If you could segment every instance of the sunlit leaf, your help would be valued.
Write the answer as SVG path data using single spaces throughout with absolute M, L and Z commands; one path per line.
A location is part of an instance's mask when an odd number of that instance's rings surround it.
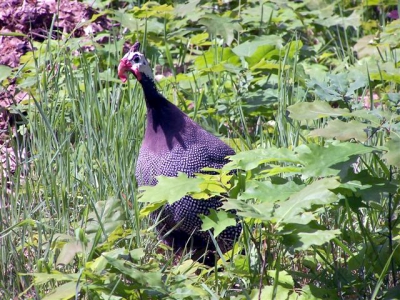
M 397 167 L 400 167 L 400 138 L 398 134 L 395 133 L 391 134 L 390 139 L 385 143 L 385 147 L 387 147 L 388 151 L 388 152 L 383 155 L 383 158 L 387 160 L 388 164 L 393 165 Z
M 82 252 L 83 250 L 82 243 L 79 241 L 72 241 L 65 244 L 57 258 L 56 265 L 66 265 L 72 261 L 76 254 Z
M 2 81 L 11 75 L 12 72 L 12 68 L 9 67 L 4 65 L 0 65 L 0 82 Z
M 330 204 L 338 201 L 338 196 L 330 190 L 337 188 L 340 184 L 336 178 L 330 177 L 329 178 L 325 178 L 315 181 L 301 190 L 291 195 L 289 199 L 285 201 L 281 201 L 276 203 L 279 207 L 276 208 L 272 214 L 276 223 L 292 223 L 307 224 L 311 219 L 308 217 L 302 219 L 302 214 L 316 205 L 320 206 Z
M 230 157 L 231 162 L 226 165 L 223 169 L 231 170 L 235 169 L 250 170 L 255 168 L 262 164 L 266 163 L 277 162 L 289 162 L 298 163 L 299 159 L 293 152 L 286 148 L 278 148 L 272 147 L 267 149 L 257 149 L 248 151 L 244 151 Z
M 299 159 L 304 166 L 303 173 L 308 176 L 322 176 L 337 175 L 341 172 L 345 172 L 347 175 L 347 171 L 351 164 L 354 163 L 354 158 L 358 155 L 369 153 L 377 150 L 376 148 L 370 147 L 357 143 L 343 142 L 336 142 L 322 146 L 316 144 L 302 145 L 296 148 L 295 150 L 298 154 Z
M 344 122 L 338 119 L 327 122 L 327 126 L 323 128 L 316 129 L 310 132 L 310 136 L 318 136 L 326 138 L 336 138 L 337 140 L 346 141 L 351 139 L 355 139 L 361 142 L 365 142 L 368 138 L 366 130 L 369 126 L 367 124 L 363 123 L 353 120 L 349 122 Z
M 297 250 L 302 250 L 304 251 L 308 249 L 313 245 L 318 246 L 322 245 L 330 241 L 340 235 L 341 233 L 340 229 L 330 230 L 324 230 L 317 225 L 312 223 L 303 225 L 297 224 L 292 224 L 286 225 L 282 233 L 284 238 L 283 243 L 287 246 L 292 247 Z
M 234 215 L 230 213 L 223 210 L 215 211 L 217 210 L 211 209 L 209 215 L 200 215 L 200 217 L 203 223 L 202 226 L 202 230 L 205 231 L 212 229 L 213 229 L 214 237 L 216 237 L 224 230 L 228 227 L 231 226 L 235 226 L 236 224 L 236 220 Z
M 346 109 L 336 108 L 331 107 L 329 103 L 321 101 L 315 101 L 313 102 L 299 102 L 295 104 L 288 107 L 288 111 L 290 112 L 290 118 L 297 120 L 305 120 L 309 119 L 314 120 L 326 117 L 339 117 L 350 112 Z
M 199 24 L 205 25 L 210 35 L 214 36 L 218 35 L 222 37 L 227 45 L 231 44 L 234 38 L 234 34 L 238 32 L 243 31 L 241 25 L 236 21 L 230 18 L 216 15 L 212 14 L 208 14 L 199 19 Z
M 41 299 L 46 300 L 65 300 L 69 299 L 74 296 L 79 294 L 81 285 L 76 282 L 68 282 L 66 283 L 61 285 L 56 288 L 49 293 L 44 297 Z
M 254 199 L 258 200 L 262 202 L 273 202 L 278 200 L 282 201 L 287 199 L 294 193 L 299 191 L 305 187 L 302 185 L 298 185 L 292 181 L 284 184 L 273 184 L 268 181 L 261 181 L 251 180 L 246 182 L 246 190 L 240 195 L 239 199 L 243 199 L 245 200 L 250 199 Z
M 177 177 L 157 176 L 158 183 L 154 186 L 141 187 L 144 192 L 138 201 L 143 202 L 153 203 L 158 202 L 167 202 L 171 204 L 179 200 L 188 193 L 193 192 L 197 193 L 202 191 L 199 186 L 205 181 L 201 178 L 188 178 L 187 174 L 180 172 Z

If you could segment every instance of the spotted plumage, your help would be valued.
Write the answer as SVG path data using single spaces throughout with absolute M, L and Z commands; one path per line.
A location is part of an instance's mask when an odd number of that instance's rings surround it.
M 183 172 L 190 176 L 200 172 L 205 167 L 220 169 L 227 161 L 226 157 L 235 153 L 229 146 L 213 135 L 203 129 L 175 106 L 167 100 L 157 91 L 150 67 L 144 55 L 138 51 L 139 45 L 135 44 L 131 50 L 127 53 L 121 61 L 118 70 L 119 75 L 123 82 L 127 80 L 126 72 L 131 71 L 142 85 L 145 97 L 147 109 L 147 124 L 144 138 L 138 157 L 136 173 L 136 178 L 139 186 L 153 185 L 157 183 L 156 177 L 162 175 L 170 177 L 177 176 L 178 172 Z M 213 249 L 214 245 L 209 241 L 209 233 L 200 230 L 202 223 L 198 214 L 209 214 L 209 209 L 217 209 L 223 205 L 218 196 L 205 201 L 192 199 L 189 195 L 185 197 L 171 205 L 166 205 L 152 217 L 159 220 L 157 227 L 159 234 L 164 237 L 164 241 L 177 248 L 191 246 L 195 249 L 203 248 L 208 244 L 209 249 Z M 234 242 L 238 237 L 241 231 L 241 225 L 239 224 L 229 227 L 219 235 L 217 242 L 222 251 L 227 251 L 232 248 Z

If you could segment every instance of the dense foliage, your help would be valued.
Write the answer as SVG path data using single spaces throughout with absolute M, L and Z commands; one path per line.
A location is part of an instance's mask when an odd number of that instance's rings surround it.
M 111 1 L 95 1 L 99 13 L 89 23 L 104 14 L 116 24 L 114 31 L 101 33 L 86 39 L 64 34 L 61 40 L 48 39 L 23 56 L 19 68 L 6 70 L 8 78 L 16 78 L 18 87 L 29 93 L 29 99 L 11 108 L 24 116 L 24 122 L 14 134 L 15 152 L 28 151 L 9 182 L 2 181 L 0 209 L 1 296 L 52 299 L 272 299 L 396 298 L 400 294 L 399 203 L 400 134 L 399 21 L 386 16 L 395 9 L 396 1 L 333 1 L 315 0 L 293 1 L 191 1 L 138 3 L 128 0 L 119 8 Z M 160 89 L 164 95 L 210 132 L 219 135 L 238 152 L 227 166 L 216 175 L 200 175 L 193 179 L 182 175 L 175 178 L 160 177 L 158 185 L 139 193 L 134 181 L 135 162 L 144 128 L 144 104 L 140 87 L 133 79 L 124 85 L 117 79 L 116 70 L 125 42 L 132 44 L 140 40 L 158 75 Z M 202 201 L 215 194 L 225 197 L 225 210 L 236 209 L 245 229 L 235 248 L 220 259 L 214 270 L 190 259 L 190 252 L 178 257 L 158 239 L 146 215 L 167 202 L 175 202 L 188 193 Z M 214 212 L 204 218 L 203 230 L 213 229 L 214 237 L 232 223 L 233 216 L 225 211 Z M 7 85 L 7 77 L 2 75 L 2 84 Z

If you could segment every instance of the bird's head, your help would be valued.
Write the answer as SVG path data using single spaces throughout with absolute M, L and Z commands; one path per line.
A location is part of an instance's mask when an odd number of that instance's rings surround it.
M 153 74 L 149 64 L 146 58 L 143 53 L 139 52 L 140 44 L 139 42 L 136 42 L 120 61 L 118 68 L 118 75 L 120 79 L 126 83 L 129 72 L 133 73 L 137 80 L 141 82 L 145 76 L 146 77 L 153 80 Z

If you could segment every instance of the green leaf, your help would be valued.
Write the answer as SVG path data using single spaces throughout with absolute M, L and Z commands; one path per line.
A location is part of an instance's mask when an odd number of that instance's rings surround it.
M 247 217 L 259 220 L 266 221 L 271 221 L 271 214 L 275 208 L 274 203 L 266 202 L 259 204 L 254 204 L 239 200 L 233 199 L 228 199 L 228 201 L 223 204 L 223 208 L 227 210 L 236 210 L 238 215 L 243 217 Z
M 293 289 L 294 287 L 294 282 L 293 278 L 288 272 L 284 271 L 271 270 L 267 270 L 267 274 L 272 278 L 276 279 L 278 284 L 285 288 L 289 289 Z
M 299 159 L 304 166 L 303 174 L 309 176 L 317 176 L 315 177 L 324 176 L 337 175 L 341 172 L 347 174 L 347 170 L 354 161 L 355 157 L 362 154 L 370 153 L 377 150 L 376 148 L 368 147 L 358 143 L 343 142 L 341 143 L 336 141 L 333 143 L 325 145 L 327 146 L 322 146 L 314 144 L 304 145 L 299 146 L 295 150 L 298 154 Z
M 240 58 L 235 54 L 234 54 L 230 48 L 225 48 L 219 47 L 217 48 L 211 48 L 201 56 L 195 59 L 194 63 L 195 67 L 203 72 L 208 69 L 219 64 L 223 67 L 224 64 L 240 65 Z
M 388 152 L 383 155 L 383 158 L 387 160 L 388 164 L 395 166 L 399 168 L 400 168 L 400 139 L 399 135 L 394 132 L 391 135 L 389 140 L 385 143 L 385 147 L 387 148 Z
M 255 39 L 251 41 L 247 41 L 233 48 L 232 51 L 237 55 L 241 57 L 251 57 L 260 47 L 264 47 L 263 50 L 266 53 L 275 49 L 280 49 L 284 46 L 282 46 L 283 40 L 282 38 L 276 35 L 268 35 L 266 36 L 256 37 Z M 269 48 L 269 51 L 265 50 Z
M 177 177 L 157 176 L 158 183 L 154 186 L 141 187 L 144 192 L 138 200 L 140 202 L 156 203 L 157 202 L 167 202 L 171 204 L 179 200 L 187 194 L 192 192 L 197 193 L 201 192 L 200 186 L 205 180 L 201 178 L 188 178 L 187 174 L 179 172 Z
M 327 126 L 324 128 L 316 129 L 310 132 L 310 136 L 317 136 L 327 138 L 336 138 L 337 140 L 346 141 L 351 139 L 355 139 L 361 142 L 365 142 L 368 138 L 366 130 L 369 126 L 367 124 L 363 123 L 353 120 L 349 122 L 344 122 L 338 119 L 327 121 Z
M 5 79 L 10 76 L 12 72 L 12 68 L 9 67 L 4 65 L 0 65 L 0 82 L 1 82 Z
M 82 243 L 79 241 L 72 241 L 65 244 L 57 258 L 56 265 L 64 265 L 64 266 L 71 262 L 77 253 L 81 253 L 83 250 Z
M 158 209 L 163 206 L 165 201 L 160 202 L 150 203 L 144 207 L 140 210 L 140 216 L 141 218 L 146 217 L 150 214 Z
M 210 214 L 208 215 L 200 215 L 200 217 L 203 223 L 202 226 L 202 230 L 205 231 L 209 230 L 213 228 L 213 232 L 215 238 L 216 237 L 224 230 L 228 227 L 231 226 L 235 226 L 236 224 L 236 220 L 234 215 L 230 213 L 223 210 L 215 211 L 217 210 L 211 209 L 210 210 Z
M 287 201 L 275 202 L 279 207 L 275 209 L 272 215 L 274 217 L 276 224 L 283 223 L 285 224 L 290 223 L 306 224 L 310 222 L 311 218 L 305 214 L 305 211 L 309 210 L 315 205 L 320 206 L 330 204 L 338 201 L 338 196 L 331 191 L 341 185 L 334 177 L 330 177 L 315 181 L 298 192 L 293 194 Z
M 331 107 L 329 103 L 321 101 L 316 101 L 312 102 L 299 102 L 295 104 L 288 107 L 288 111 L 290 112 L 290 118 L 297 120 L 305 120 L 310 119 L 314 120 L 326 117 L 337 117 L 342 116 L 350 112 L 346 109 L 336 108 Z
M 118 227 L 124 224 L 126 219 L 126 215 L 124 210 L 124 206 L 121 199 L 117 198 L 110 197 L 105 201 L 100 201 L 96 202 L 94 210 L 90 212 L 87 218 L 87 222 L 86 226 L 85 231 L 89 239 L 92 239 L 97 233 L 100 227 L 103 231 L 103 238 L 110 234 Z
M 162 273 L 158 271 L 152 271 L 146 270 L 145 272 L 140 269 L 136 265 L 129 261 L 123 259 L 115 258 L 104 255 L 108 262 L 115 268 L 130 278 L 134 281 L 133 283 L 137 285 L 138 288 L 152 288 L 161 292 L 165 292 L 166 290 L 162 278 Z
M 224 169 L 228 170 L 241 169 L 246 171 L 254 169 L 262 164 L 274 162 L 288 162 L 299 163 L 299 159 L 293 152 L 286 148 L 278 148 L 273 147 L 266 149 L 257 149 L 248 151 L 244 151 L 230 157 L 231 162 L 224 166 Z
M 80 291 L 81 287 L 81 285 L 76 283 L 77 282 L 69 282 L 59 286 L 53 290 L 43 298 L 41 299 L 44 300 L 65 300 L 70 299 L 76 295 L 78 295 Z
M 58 281 L 71 281 L 75 282 L 79 280 L 80 276 L 80 274 L 65 274 L 54 270 L 49 273 L 21 273 L 18 275 L 25 276 L 33 276 L 34 278 L 34 283 L 38 285 L 40 285 L 48 283 L 48 282 L 53 280 Z
M 358 173 L 349 172 L 348 176 L 345 177 L 343 182 L 340 187 L 352 192 L 348 196 L 354 195 L 361 198 L 365 202 L 372 201 L 379 202 L 383 193 L 396 193 L 397 185 L 383 178 L 376 177 L 371 175 L 367 170 L 363 170 Z M 345 194 L 345 191 L 340 190 L 341 193 Z
M 340 229 L 332 230 L 323 230 L 321 226 L 314 223 L 316 222 L 312 222 L 309 224 L 290 224 L 286 225 L 284 229 L 279 233 L 283 234 L 283 242 L 286 246 L 295 248 L 295 250 L 302 251 L 308 250 L 312 245 L 320 246 L 330 241 L 340 235 L 341 233 Z
M 284 184 L 273 184 L 268 181 L 263 181 L 249 180 L 246 184 L 246 188 L 242 195 L 238 198 L 242 200 L 254 199 L 258 200 L 262 202 L 273 202 L 278 200 L 282 201 L 288 199 L 292 194 L 297 192 L 304 188 L 304 185 L 299 185 L 292 181 Z
M 240 24 L 236 21 L 230 18 L 216 15 L 212 14 L 208 14 L 199 19 L 199 24 L 205 25 L 210 36 L 214 36 L 218 35 L 222 37 L 228 46 L 233 42 L 235 32 L 241 32 L 242 28 Z

